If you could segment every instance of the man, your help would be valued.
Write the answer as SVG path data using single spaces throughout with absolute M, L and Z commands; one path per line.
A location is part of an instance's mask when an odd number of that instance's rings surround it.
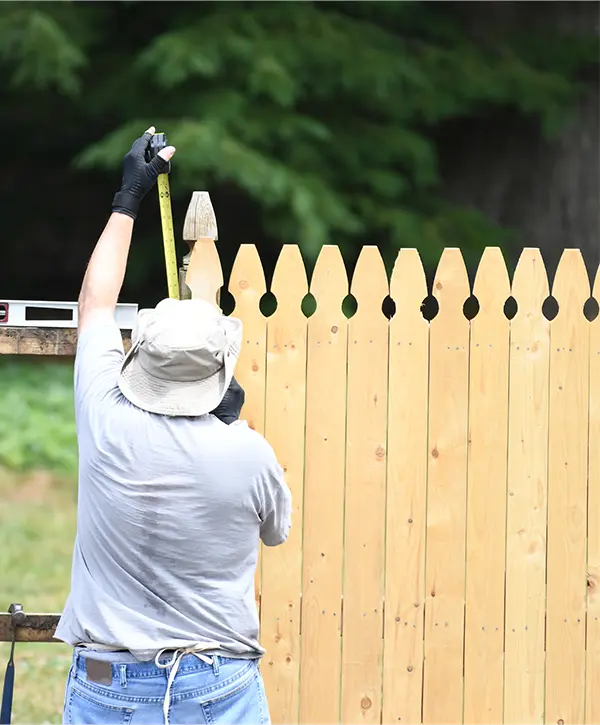
M 146 156 L 153 127 L 133 144 L 125 159 L 122 187 L 113 200 L 112 213 L 88 264 L 79 299 L 79 332 L 74 378 L 79 460 L 78 527 L 73 559 L 71 590 L 55 636 L 75 648 L 66 688 L 63 721 L 67 723 L 269 723 L 269 715 L 258 661 L 264 652 L 259 643 L 254 584 L 259 538 L 269 547 L 284 543 L 291 525 L 291 497 L 270 444 L 238 419 L 244 394 L 232 377 L 241 342 L 241 322 L 224 316 L 213 305 L 197 300 L 164 300 L 154 309 L 140 311 L 127 356 L 113 315 L 125 272 L 133 227 L 141 202 L 176 150 L 169 146 L 148 163 Z

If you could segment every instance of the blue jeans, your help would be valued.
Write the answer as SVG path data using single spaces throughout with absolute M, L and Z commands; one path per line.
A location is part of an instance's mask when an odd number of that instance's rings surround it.
M 87 674 L 89 660 L 75 650 L 67 682 L 62 723 L 77 725 L 158 725 L 165 722 L 164 709 L 167 696 L 168 722 L 172 725 L 191 723 L 196 725 L 215 723 L 258 725 L 271 724 L 264 686 L 257 659 L 244 660 L 211 656 L 212 664 L 202 661 L 192 654 L 187 654 L 182 657 L 168 694 L 167 689 L 171 668 L 168 664 L 172 658 L 169 654 L 159 659 L 160 667 L 153 662 L 120 663 L 102 663 L 105 675 L 99 679 L 90 666 Z

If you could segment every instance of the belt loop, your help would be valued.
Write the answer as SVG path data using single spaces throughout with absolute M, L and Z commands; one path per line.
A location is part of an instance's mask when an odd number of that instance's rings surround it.
M 212 658 L 212 663 L 213 671 L 215 676 L 218 676 L 220 668 L 219 656 L 217 655 L 213 655 Z
M 126 675 L 127 665 L 121 663 L 120 668 L 120 681 L 121 687 L 126 688 L 127 686 L 127 679 Z
M 74 650 L 72 666 L 74 680 L 79 678 L 79 672 L 80 662 L 81 656 L 77 650 Z

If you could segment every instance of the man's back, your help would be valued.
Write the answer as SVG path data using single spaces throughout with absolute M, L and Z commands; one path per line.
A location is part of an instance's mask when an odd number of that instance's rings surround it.
M 114 324 L 103 323 L 88 330 L 80 337 L 75 375 L 76 411 L 80 457 L 78 531 L 73 561 L 72 588 L 57 635 L 71 644 L 83 642 L 130 649 L 139 659 L 149 659 L 164 647 L 185 647 L 214 641 L 212 650 L 225 656 L 254 657 L 264 652 L 258 642 L 258 622 L 254 597 L 254 574 L 257 561 L 259 534 L 267 546 L 283 543 L 290 527 L 289 491 L 270 445 L 243 422 L 227 425 L 211 415 L 194 418 L 158 416 L 135 407 L 121 393 L 116 383 L 123 358 L 120 333 Z

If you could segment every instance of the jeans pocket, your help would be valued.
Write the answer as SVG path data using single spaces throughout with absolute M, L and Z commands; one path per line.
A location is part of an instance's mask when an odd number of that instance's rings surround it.
M 258 668 L 249 679 L 245 679 L 239 686 L 223 694 L 215 693 L 213 698 L 202 703 L 201 705 L 206 722 L 226 725 L 269 725 L 270 721 L 264 688 Z
M 96 699 L 91 693 L 85 692 L 72 688 L 68 695 L 67 710 L 67 717 L 65 721 L 68 725 L 129 725 L 133 714 L 133 709 L 108 703 L 100 699 Z

